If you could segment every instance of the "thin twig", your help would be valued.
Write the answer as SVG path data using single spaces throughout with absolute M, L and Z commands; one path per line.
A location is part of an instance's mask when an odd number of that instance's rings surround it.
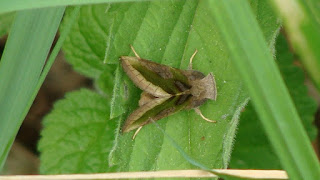
M 101 179 L 133 179 L 156 178 L 208 178 L 217 177 L 217 176 L 209 172 L 202 170 L 168 170 L 166 171 L 159 171 L 137 172 L 127 172 L 111 173 L 91 174 L 87 174 L 53 175 L 18 175 L 4 176 L 0 176 L 0 180 L 17 180 L 15 179 L 24 180 L 72 180 L 78 180 Z M 218 172 L 227 175 L 232 175 L 244 178 L 265 179 L 288 179 L 287 172 L 280 170 L 249 170 L 227 169 L 214 169 Z

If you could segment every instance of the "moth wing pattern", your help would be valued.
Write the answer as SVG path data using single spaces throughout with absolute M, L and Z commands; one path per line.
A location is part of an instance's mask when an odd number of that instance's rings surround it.
M 198 107 L 205 103 L 207 99 L 216 100 L 217 93 L 215 79 L 211 72 L 206 76 L 202 73 L 192 69 L 192 59 L 197 51 L 193 55 L 190 60 L 191 68 L 188 70 L 182 70 L 140 58 L 133 48 L 131 47 L 136 56 L 137 57 L 123 56 L 120 57 L 121 64 L 124 70 L 136 86 L 143 90 L 139 102 L 139 107 L 129 115 L 125 122 L 124 126 L 122 128 L 122 132 L 128 132 L 139 127 L 134 136 L 138 133 L 141 127 L 153 121 L 159 120 L 183 109 L 195 109 L 198 114 L 199 114 L 208 121 L 213 122 L 203 116 Z
M 130 114 L 122 128 L 122 132 L 128 132 L 134 129 L 136 129 L 149 123 L 151 123 L 150 118 L 154 121 L 161 119 L 181 110 L 184 109 L 187 104 L 183 102 L 190 100 L 191 96 L 186 97 L 182 96 L 170 96 L 172 97 L 162 98 L 156 98 L 146 103 L 139 107 L 134 111 Z
M 140 58 L 134 57 L 123 56 L 119 59 L 121 60 L 121 64 L 124 70 L 132 80 L 139 88 L 156 97 L 164 97 L 174 95 L 182 92 L 187 89 L 191 88 L 190 81 L 186 76 L 183 70 L 178 69 L 143 59 L 138 59 Z
M 152 95 L 144 91 L 141 93 L 141 94 L 139 102 L 139 107 L 142 106 L 147 103 L 155 99 L 155 98 L 157 98 Z
M 121 60 L 121 64 L 123 68 L 126 73 L 134 83 L 137 86 L 144 91 L 157 97 L 166 97 L 170 95 L 165 91 L 159 87 L 151 83 L 151 81 L 147 80 L 145 76 L 142 75 L 140 71 L 135 67 L 137 67 L 141 66 L 140 59 L 136 58 L 138 57 L 133 57 L 123 56 L 119 59 Z

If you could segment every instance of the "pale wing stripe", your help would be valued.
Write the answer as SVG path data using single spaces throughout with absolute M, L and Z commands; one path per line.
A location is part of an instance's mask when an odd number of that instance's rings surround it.
M 172 96 L 169 94 L 161 88 L 155 85 L 148 81 L 130 64 L 130 60 L 131 62 L 135 61 L 139 63 L 136 57 L 121 57 L 122 66 L 124 70 L 130 78 L 135 84 L 137 86 L 144 91 L 145 91 L 150 94 L 151 94 L 156 97 L 165 97 Z
M 130 129 L 126 129 L 137 120 L 143 116 L 146 112 L 152 109 L 158 105 L 164 102 L 170 98 L 171 97 L 165 97 L 163 98 L 157 98 L 147 103 L 140 107 L 130 114 L 126 121 L 126 124 L 124 125 L 123 130 L 125 132 L 132 130 Z M 148 121 L 144 122 L 147 123 Z
M 141 117 L 148 111 L 158 105 L 164 102 L 168 99 L 169 99 L 169 97 L 167 98 L 158 98 L 151 101 L 141 107 L 140 107 L 131 114 L 128 119 L 133 120 L 139 119 Z

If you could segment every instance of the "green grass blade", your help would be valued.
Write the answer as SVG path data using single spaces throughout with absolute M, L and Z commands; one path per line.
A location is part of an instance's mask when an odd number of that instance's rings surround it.
M 64 31 L 60 31 L 60 36 L 54 48 L 51 53 L 49 58 L 42 72 L 33 95 L 32 98 L 33 99 L 35 98 L 45 79 L 59 52 L 63 44 L 63 43 L 67 37 L 68 33 L 69 34 L 74 23 L 71 23 L 75 21 L 71 21 L 63 30 Z M 79 13 L 80 9 L 80 6 L 76 7 L 75 8 L 71 14 L 71 19 L 76 19 L 76 17 Z M 28 107 L 27 110 L 29 109 Z M 31 107 L 31 104 L 30 105 Z
M 320 53 L 319 49 L 320 45 L 320 14 L 319 7 L 320 9 L 319 1 L 313 0 L 294 0 L 290 1 L 276 0 L 272 0 L 275 7 L 283 18 L 285 29 L 289 37 L 293 47 L 296 52 L 301 56 L 301 60 L 307 71 L 317 86 L 318 90 L 320 90 Z
M 15 13 L 7 13 L 5 14 L 0 14 L 0 37 L 1 37 L 7 34 L 8 33 L 11 26 L 11 22 L 12 22 L 15 16 Z
M 226 1 L 215 0 L 208 3 L 211 9 L 211 12 L 216 20 L 219 28 L 229 48 L 232 58 L 233 63 L 235 64 L 247 87 L 260 118 L 270 140 L 285 169 L 288 173 L 291 179 L 318 179 L 320 176 L 320 167 L 307 136 L 304 130 L 299 117 L 272 56 L 249 6 L 248 2 L 244 0 Z
M 1 61 L 0 66 L 0 133 L 0 169 L 2 168 L 8 153 L 18 130 L 24 118 L 27 111 L 26 108 L 30 108 L 26 105 L 31 105 L 30 101 L 34 101 L 31 98 L 36 88 L 38 82 L 49 51 L 61 20 L 65 7 L 55 8 L 23 11 L 18 13 L 11 29 Z
M 3 0 L 1 1 L 0 2 L 0 14 L 3 13 L 9 12 L 22 10 L 39 8 L 54 7 L 72 5 L 97 4 L 102 3 L 118 2 L 142 1 L 144 0 L 77 0 L 79 1 L 71 0 L 22 0 L 24 1 L 18 0 Z

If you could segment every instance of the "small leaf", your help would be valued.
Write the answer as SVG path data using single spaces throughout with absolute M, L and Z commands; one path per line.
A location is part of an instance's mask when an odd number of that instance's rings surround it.
M 107 3 L 106 5 L 86 6 L 85 8 L 81 8 L 79 16 L 76 20 L 77 22 L 71 31 L 64 44 L 63 48 L 67 61 L 72 64 L 73 68 L 82 74 L 92 78 L 97 78 L 105 71 L 110 72 L 110 77 L 112 74 L 112 67 L 106 66 L 103 62 L 104 57 L 104 53 L 106 49 L 107 34 L 110 23 L 108 23 L 109 19 L 110 18 L 100 15 L 105 11 L 109 5 Z M 61 28 L 62 29 L 69 23 L 70 19 L 70 13 L 72 12 L 72 8 L 68 8 L 66 12 Z
M 108 156 L 113 144 L 114 134 L 114 130 L 117 126 L 117 122 L 109 119 L 109 104 L 107 99 L 91 91 L 84 89 L 67 94 L 65 99 L 59 101 L 55 104 L 52 112 L 44 118 L 44 129 L 41 133 L 42 137 L 39 143 L 39 150 L 41 154 L 40 158 L 41 162 L 40 171 L 43 174 L 82 173 L 94 173 L 111 171 L 108 165 Z
M 253 107 L 250 103 L 242 114 L 239 127 L 239 131 L 236 140 L 235 145 L 230 164 L 230 168 L 266 169 L 282 169 L 278 158 L 270 145 L 256 113 Z M 316 127 L 313 125 L 314 117 L 317 107 L 315 101 L 308 96 L 307 88 L 304 84 L 304 79 L 305 79 L 303 71 L 294 65 L 293 57 L 283 36 L 279 36 L 276 46 L 277 54 L 277 59 L 278 65 L 294 102 L 301 118 L 303 121 L 304 126 L 308 133 L 310 139 L 314 139 L 316 136 Z

